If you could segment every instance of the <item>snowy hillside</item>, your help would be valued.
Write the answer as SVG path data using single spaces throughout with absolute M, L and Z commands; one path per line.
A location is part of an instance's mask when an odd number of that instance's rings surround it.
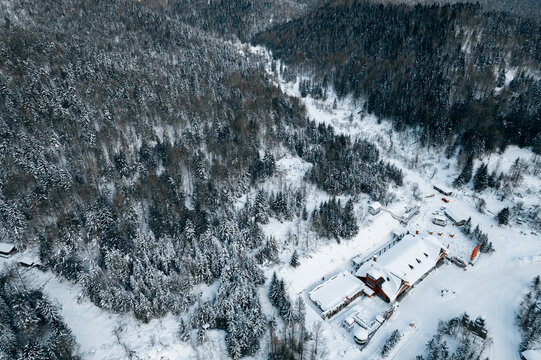
M 423 353 L 426 342 L 436 330 L 439 321 L 449 319 L 466 312 L 473 316 L 484 316 L 493 345 L 489 353 L 490 359 L 519 359 L 518 348 L 520 338 L 515 317 L 521 298 L 531 280 L 539 274 L 541 266 L 541 239 L 534 229 L 524 224 L 519 225 L 499 226 L 494 216 L 501 208 L 522 202 L 525 209 L 541 204 L 541 180 L 539 173 L 526 175 L 520 186 L 503 202 L 492 192 L 477 194 L 472 190 L 462 189 L 449 198 L 449 203 L 441 202 L 441 195 L 433 189 L 433 184 L 443 184 L 451 187 L 452 181 L 457 175 L 454 159 L 447 159 L 441 150 L 420 147 L 406 134 L 393 133 L 387 123 L 379 124 L 375 117 L 358 113 L 362 107 L 349 99 L 340 100 L 333 106 L 334 98 L 331 94 L 325 102 L 308 97 L 303 100 L 310 117 L 319 122 L 331 125 L 339 132 L 369 139 L 377 143 L 384 154 L 406 173 L 405 187 L 396 189 L 394 202 L 388 211 L 400 212 L 402 207 L 419 202 L 422 211 L 404 228 L 386 211 L 374 217 L 363 215 L 365 222 L 357 236 L 346 243 L 325 246 L 311 255 L 296 269 L 282 267 L 269 269 L 268 274 L 275 271 L 286 280 L 292 296 L 307 293 L 324 278 L 349 268 L 353 255 L 367 255 L 388 239 L 392 231 L 419 231 L 421 235 L 436 237 L 441 228 L 431 223 L 433 213 L 441 211 L 442 205 L 468 217 L 486 231 L 495 248 L 494 254 L 482 254 L 475 265 L 463 270 L 450 263 L 444 265 L 433 273 L 401 301 L 395 314 L 361 353 L 340 330 L 339 321 L 327 324 L 325 333 L 329 340 L 330 358 L 375 358 L 388 334 L 396 327 L 407 334 L 393 353 L 396 359 L 412 358 Z M 539 157 L 527 150 L 510 147 L 502 154 L 494 154 L 480 161 L 487 162 L 489 167 L 507 171 L 518 157 L 528 164 L 539 164 Z M 476 244 L 457 228 L 447 226 L 439 240 L 450 245 L 452 255 L 468 259 Z M 293 96 L 300 96 L 298 90 L 299 80 L 288 84 L 278 75 L 277 80 L 282 90 Z M 481 197 L 488 203 L 483 214 L 476 209 L 476 197 Z M 368 201 L 360 201 L 360 213 L 366 212 Z M 410 330 L 408 324 L 414 320 L 415 330 Z M 313 321 L 319 321 L 315 310 L 312 314 Z M 254 48 L 254 52 L 266 54 L 262 49 Z M 306 315 L 310 316 L 310 305 Z
M 513 19 L 506 13 L 485 14 L 475 5 L 437 6 L 375 5 L 371 3 L 309 0 L 134 2 L 130 0 L 75 2 L 17 0 L 0 2 L 0 200 L 0 359 L 210 359 L 288 360 L 311 359 L 521 360 L 522 351 L 541 352 L 541 168 L 538 95 L 539 45 L 525 36 L 510 44 L 505 36 L 536 33 L 537 19 Z M 383 24 L 396 16 L 410 24 L 404 31 L 422 37 L 417 49 L 401 60 L 415 64 L 415 76 L 406 71 L 394 78 L 387 62 L 397 48 L 381 48 L 388 41 L 399 41 L 400 28 L 385 34 L 385 39 L 352 23 L 347 33 L 333 34 L 332 28 L 320 28 L 332 9 L 364 11 L 375 6 Z M 313 25 L 324 36 L 312 43 L 329 51 L 319 64 L 298 54 Z M 456 30 L 456 34 L 421 36 L 415 20 L 424 13 L 428 29 L 441 20 Z M 486 44 L 482 33 L 471 31 L 470 10 L 483 26 L 499 28 L 498 43 Z M 366 60 L 382 72 L 363 80 L 345 72 L 338 50 L 356 70 L 365 71 Z M 457 63 L 443 76 L 415 57 L 436 54 L 441 64 Z M 363 59 L 347 53 L 348 33 L 363 38 Z M 461 68 L 476 80 L 470 85 L 456 69 Z M 467 94 L 444 83 L 453 78 Z M 396 85 L 424 84 L 407 91 Z M 360 90 L 374 84 L 369 96 Z M 268 41 L 276 51 L 258 45 Z M 405 108 L 411 122 L 402 122 Z M 438 88 L 426 85 L 439 78 Z M 505 60 L 498 51 L 510 49 Z

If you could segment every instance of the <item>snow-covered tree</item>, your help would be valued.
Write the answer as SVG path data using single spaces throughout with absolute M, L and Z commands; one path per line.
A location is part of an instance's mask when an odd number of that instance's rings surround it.
M 298 256 L 297 250 L 294 250 L 293 254 L 292 254 L 290 262 L 290 266 L 294 267 L 295 268 L 299 266 L 300 264 Z
M 510 222 L 509 221 L 510 212 L 508 207 L 504 207 L 497 215 L 497 219 L 499 224 L 502 225 L 506 225 Z

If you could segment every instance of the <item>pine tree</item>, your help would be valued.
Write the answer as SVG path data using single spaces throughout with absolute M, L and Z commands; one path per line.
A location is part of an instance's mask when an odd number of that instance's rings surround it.
M 472 177 L 473 167 L 473 158 L 471 155 L 466 161 L 466 162 L 461 172 L 457 178 L 453 183 L 453 185 L 458 187 L 461 186 L 465 185 L 470 181 Z
M 297 296 L 294 307 L 294 320 L 298 323 L 304 323 L 306 315 L 306 306 L 303 300 L 300 296 Z
M 342 218 L 343 226 L 343 230 L 341 235 L 345 238 L 350 238 L 357 234 L 359 229 L 355 215 L 354 210 L 353 202 L 350 198 L 346 204 L 344 210 L 344 214 Z
M 504 207 L 497 215 L 497 219 L 499 224 L 502 225 L 508 225 L 510 212 L 508 207 Z
M 441 345 L 440 354 L 441 354 L 440 359 L 443 360 L 449 360 L 450 357 L 448 345 L 447 345 L 446 341 L 443 341 Z
M 279 296 L 278 292 L 279 282 L 276 272 L 273 272 L 273 273 L 269 287 L 269 289 L 268 296 L 271 303 L 275 306 L 276 306 Z
M 284 194 L 280 191 L 276 196 L 272 204 L 272 209 L 279 220 L 283 220 L 287 215 L 287 206 L 286 202 L 284 198 Z
M 298 257 L 298 255 L 297 250 L 294 250 L 294 251 L 291 258 L 290 262 L 290 266 L 294 267 L 295 268 L 299 266 L 300 264 Z
M 264 169 L 264 174 L 268 177 L 272 176 L 274 173 L 276 167 L 275 162 L 274 156 L 270 153 L 266 153 L 263 159 Z
M 262 191 L 259 191 L 256 197 L 254 204 L 254 211 L 255 221 L 260 223 L 263 224 L 267 224 L 269 219 L 269 208 L 267 200 L 264 195 Z
M 202 326 L 198 328 L 197 337 L 197 343 L 198 345 L 202 345 L 205 341 L 206 343 L 207 338 L 205 329 Z
M 487 188 L 488 184 L 488 169 L 486 164 L 481 164 L 477 170 L 473 178 L 473 181 L 474 189 L 479 192 L 484 190 Z
M 436 340 L 433 337 L 427 344 L 426 346 L 427 350 L 427 360 L 438 360 L 440 359 L 439 354 L 439 345 Z
M 498 176 L 495 169 L 494 169 L 488 177 L 487 183 L 488 187 L 496 189 L 499 189 L 501 180 Z
M 190 330 L 185 321 L 181 318 L 179 323 L 178 332 L 179 339 L 184 342 L 189 340 L 190 338 Z
M 467 221 L 464 224 L 462 228 L 464 234 L 469 235 L 471 231 L 471 217 L 469 217 Z
M 523 161 L 519 158 L 517 158 L 514 162 L 510 169 L 510 179 L 513 186 L 517 187 L 522 180 L 523 178 L 523 173 L 525 166 Z
M 308 213 L 306 207 L 304 206 L 302 210 L 302 220 L 307 221 L 308 219 Z

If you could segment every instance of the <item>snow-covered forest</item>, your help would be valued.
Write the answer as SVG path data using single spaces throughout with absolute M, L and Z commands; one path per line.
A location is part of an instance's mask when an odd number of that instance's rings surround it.
M 463 358 L 472 354 L 497 359 L 539 346 L 539 276 L 541 256 L 541 174 L 540 21 L 499 11 L 485 12 L 481 5 L 385 5 L 364 1 L 271 0 L 259 1 L 9 0 L 0 2 L 0 339 L 0 359 L 122 359 L 126 358 L 213 359 L 267 359 L 402 358 L 400 354 L 427 359 Z M 325 321 L 308 295 L 319 283 L 348 268 L 354 256 L 369 257 L 395 233 L 433 232 L 430 222 L 443 203 L 433 189 L 435 181 L 453 188 L 450 205 L 467 214 L 463 225 L 451 233 L 456 242 L 446 249 L 462 256 L 477 246 L 482 257 L 471 271 L 473 278 L 519 266 L 513 289 L 522 303 L 501 299 L 504 310 L 469 306 L 466 295 L 446 312 L 420 315 L 411 309 L 417 295 L 432 305 L 441 300 L 428 287 L 444 276 L 457 285 L 462 274 L 448 260 L 410 293 L 362 351 L 334 321 Z M 487 339 L 468 338 L 477 328 L 460 317 L 466 312 L 486 322 Z M 503 345 L 504 332 L 496 327 L 505 312 L 505 326 L 512 324 L 510 345 Z M 446 354 L 431 349 L 446 340 L 451 348 Z M 496 276 L 487 282 L 485 300 L 496 287 Z M 383 208 L 379 214 L 371 213 L 368 206 L 377 202 Z M 414 316 L 419 318 L 417 327 L 408 325 Z

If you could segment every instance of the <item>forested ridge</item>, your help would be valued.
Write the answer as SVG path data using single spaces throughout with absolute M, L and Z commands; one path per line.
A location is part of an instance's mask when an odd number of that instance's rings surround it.
M 89 301 L 109 312 L 133 315 L 144 323 L 171 313 L 179 319 L 178 339 L 202 345 L 209 329 L 223 330 L 228 354 L 235 359 L 259 352 L 262 338 L 268 331 L 269 359 L 303 358 L 311 341 L 316 351 L 322 328 L 306 329 L 303 299 L 290 299 L 283 279 L 265 279 L 263 266 L 279 263 L 284 244 L 262 230 L 271 220 L 297 222 L 317 236 L 338 241 L 354 237 L 360 231 L 355 210 L 360 194 L 385 204 L 394 198 L 393 188 L 404 184 L 402 169 L 386 161 L 372 141 L 336 133 L 333 128 L 309 119 L 300 100 L 282 93 L 265 69 L 266 64 L 240 44 L 223 41 L 239 39 L 269 46 L 282 63 L 271 71 L 275 75 L 296 77 L 296 69 L 315 76 L 301 83 L 301 96 L 323 97 L 331 85 L 341 98 L 349 94 L 367 99 L 367 110 L 392 120 L 396 129 L 421 125 L 424 143 L 448 143 L 453 153 L 460 146 L 477 154 L 513 143 L 540 147 L 539 24 L 532 20 L 513 19 L 497 12 L 485 16 L 477 5 L 432 6 L 377 5 L 363 2 L 330 2 L 304 17 L 320 0 L 245 1 L 17 0 L 0 2 L 0 242 L 14 242 L 19 252 L 36 251 L 45 269 L 83 289 L 79 301 Z M 15 270 L 0 274 L 0 358 L 78 358 L 75 338 L 41 288 L 29 287 Z M 295 187 L 283 182 L 277 171 L 279 156 L 291 158 L 307 167 Z M 264 313 L 260 289 L 266 283 L 276 318 Z M 473 181 L 481 187 L 497 187 L 498 181 L 480 171 Z M 288 265 L 295 268 L 303 261 L 295 248 Z M 308 200 L 307 187 L 322 196 L 321 202 Z M 204 301 L 199 291 L 205 285 L 215 290 Z M 472 156 L 465 172 L 472 178 Z
M 60 316 L 58 307 L 47 298 L 41 289 L 32 288 L 28 282 L 19 276 L 15 268 L 10 268 L 0 276 L 0 359 L 45 359 L 56 360 L 79 359 L 77 344 L 72 333 Z
M 457 145 L 476 154 L 501 149 L 510 144 L 533 146 L 537 151 L 541 151 L 541 30 L 538 20 L 518 17 L 502 12 L 488 12 L 476 4 L 428 5 L 380 4 L 369 1 L 338 1 L 329 2 L 304 16 L 274 27 L 255 36 L 252 42 L 269 47 L 276 59 L 280 59 L 306 73 L 314 75 L 321 85 L 331 85 L 341 98 L 349 94 L 366 99 L 366 109 L 393 122 L 395 129 L 400 130 L 406 125 L 421 126 L 423 144 L 452 144 L 458 134 Z
M 226 331 L 226 343 L 232 358 L 255 353 L 267 325 L 256 290 L 265 280 L 259 264 L 275 260 L 279 250 L 271 237 L 267 240 L 260 226 L 268 217 L 309 219 L 302 193 L 286 190 L 260 196 L 257 203 L 250 198 L 240 210 L 233 205 L 239 197 L 275 173 L 274 151 L 279 148 L 317 165 L 305 179 L 335 195 L 366 193 L 379 200 L 385 199 L 389 182 L 402 183 L 402 172 L 381 160 L 375 145 L 336 135 L 332 129 L 308 120 L 299 101 L 285 95 L 269 80 L 261 64 L 237 48 L 177 20 L 168 10 L 130 1 L 39 1 L 19 0 L 0 4 L 0 163 L 0 241 L 15 242 L 19 250 L 38 249 L 41 261 L 57 275 L 82 286 L 84 296 L 103 309 L 121 313 L 130 312 L 144 322 L 169 313 L 190 318 L 181 322 L 181 340 L 192 329 L 199 331 L 198 343 L 205 340 L 203 325 Z M 219 281 L 218 291 L 211 301 L 200 302 L 192 290 L 196 285 Z M 351 237 L 358 229 L 350 222 L 338 236 Z M 322 211 L 324 215 L 343 212 L 341 207 Z M 328 176 L 341 168 L 340 177 Z M 344 181 L 354 181 L 356 185 L 350 188 Z
M 249 0 L 176 0 L 168 2 L 166 9 L 169 9 L 171 16 L 175 17 L 186 23 L 227 39 L 239 39 L 245 42 L 250 40 L 253 35 L 274 25 L 291 19 L 300 16 L 322 0 L 261 0 L 257 1 Z

